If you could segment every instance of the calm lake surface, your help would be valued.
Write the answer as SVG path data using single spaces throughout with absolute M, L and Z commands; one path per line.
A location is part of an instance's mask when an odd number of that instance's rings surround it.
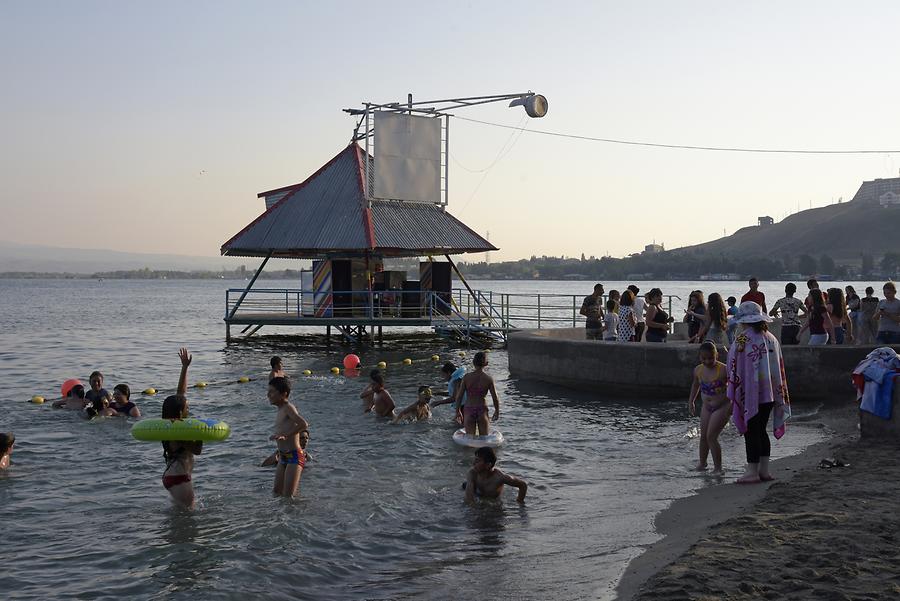
M 688 416 L 684 398 L 623 401 L 510 378 L 505 350 L 497 348 L 488 355 L 502 403 L 499 427 L 507 438 L 498 466 L 529 481 L 528 499 L 522 506 L 508 490 L 501 502 L 465 506 L 460 488 L 473 453 L 452 443 L 451 410 L 443 405 L 428 424 L 392 425 L 362 413 L 358 394 L 366 381 L 327 373 L 350 351 L 359 354 L 366 368 L 386 360 L 388 386 L 400 406 L 413 402 L 418 384 L 443 385 L 431 354 L 469 366 L 474 353 L 421 330 L 392 333 L 381 346 L 348 346 L 310 330 L 229 345 L 224 344 L 224 289 L 245 284 L 224 281 L 0 280 L 0 359 L 5 377 L 0 431 L 13 431 L 17 438 L 12 468 L 0 476 L 1 589 L 7 599 L 158 599 L 471 599 L 475 586 L 488 586 L 499 599 L 608 599 L 627 562 L 657 539 L 652 519 L 674 499 L 719 481 L 688 471 L 697 454 L 696 421 Z M 192 415 L 222 418 L 233 426 L 228 442 L 206 445 L 193 474 L 200 507 L 193 512 L 174 509 L 159 480 L 164 466 L 160 444 L 136 442 L 130 435 L 130 420 L 113 418 L 85 421 L 72 413 L 26 402 L 33 395 L 56 396 L 63 380 L 102 370 L 107 388 L 126 382 L 145 416 L 158 417 L 163 397 L 173 392 L 179 373 L 178 347 L 187 346 L 194 355 L 188 381 L 208 381 L 209 387 L 187 391 Z M 268 440 L 275 412 L 265 397 L 268 359 L 280 354 L 294 383 L 292 400 L 311 424 L 310 460 L 302 476 L 300 497 L 293 501 L 271 498 L 273 469 L 256 467 L 273 448 Z M 590 294 L 592 282 L 479 282 L 472 284 L 485 291 Z M 823 430 L 797 423 L 773 447 L 774 457 L 795 453 L 826 436 Z M 686 295 L 694 287 L 740 296 L 744 282 L 667 282 L 661 286 L 666 294 Z M 730 479 L 740 473 L 744 444 L 730 425 L 721 435 Z M 781 295 L 782 283 L 762 285 L 772 302 Z M 143 398 L 138 391 L 153 386 L 161 394 Z M 241 375 L 257 378 L 246 385 L 234 383 Z M 286 282 L 262 282 L 261 287 L 282 288 Z M 607 291 L 623 284 L 605 282 Z

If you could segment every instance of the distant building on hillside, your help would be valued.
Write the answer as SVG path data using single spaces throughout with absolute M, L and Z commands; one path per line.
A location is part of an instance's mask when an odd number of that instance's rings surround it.
M 894 206 L 900 206 L 900 194 L 895 193 L 891 191 L 883 193 L 879 198 L 879 202 L 882 207 L 887 208 Z
M 900 206 L 900 177 L 895 178 L 880 178 L 869 181 L 864 181 L 851 201 L 852 202 L 875 204 L 880 204 L 886 208 Z
M 760 216 L 762 217 L 758 217 L 758 226 L 766 226 L 773 225 L 774 223 L 774 219 L 770 216 Z
M 660 244 L 652 243 L 653 244 L 646 245 L 644 250 L 642 254 L 651 254 L 660 253 L 665 251 L 664 245 Z

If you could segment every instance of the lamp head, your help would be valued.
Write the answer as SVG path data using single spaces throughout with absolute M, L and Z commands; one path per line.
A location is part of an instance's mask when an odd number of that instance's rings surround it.
M 531 94 L 514 100 L 510 102 L 509 106 L 523 106 L 529 117 L 538 118 L 545 116 L 548 110 L 548 103 L 545 96 L 538 94 Z

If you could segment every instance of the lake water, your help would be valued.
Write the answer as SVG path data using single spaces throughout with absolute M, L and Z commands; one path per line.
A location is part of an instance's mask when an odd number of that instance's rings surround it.
M 388 387 L 401 406 L 413 401 L 418 384 L 442 385 L 432 354 L 470 366 L 473 352 L 421 331 L 387 336 L 384 345 L 352 347 L 310 332 L 291 336 L 266 336 L 238 344 L 224 344 L 224 290 L 244 283 L 215 281 L 0 281 L 0 359 L 5 377 L 0 431 L 15 431 L 17 442 L 10 471 L 0 476 L 1 588 L 5 598 L 264 599 L 470 599 L 476 586 L 487 586 L 499 599 L 607 599 L 628 561 L 657 539 L 652 519 L 674 499 L 717 481 L 688 471 L 697 451 L 696 420 L 688 417 L 684 399 L 619 400 L 510 378 L 505 349 L 492 350 L 489 369 L 496 379 L 503 412 L 497 426 L 506 436 L 498 467 L 529 481 L 528 499 L 522 506 L 508 490 L 502 502 L 465 506 L 461 489 L 473 452 L 453 444 L 449 406 L 439 407 L 430 423 L 394 426 L 362 413 L 358 395 L 365 381 L 327 373 L 350 351 L 360 355 L 365 366 L 388 361 Z M 210 381 L 209 388 L 187 391 L 192 414 L 222 418 L 233 426 L 228 442 L 207 445 L 195 464 L 194 481 L 200 504 L 194 513 L 173 508 L 159 480 L 164 466 L 160 444 L 135 442 L 126 419 L 82 420 L 72 413 L 26 402 L 32 395 L 54 396 L 63 380 L 103 370 L 108 390 L 122 381 L 136 391 L 152 386 L 162 391 L 154 397 L 132 396 L 146 416 L 158 416 L 162 400 L 177 385 L 180 345 L 195 354 L 188 381 Z M 302 477 L 300 498 L 292 501 L 271 498 L 273 469 L 256 467 L 268 453 L 274 410 L 265 399 L 268 359 L 280 354 L 294 382 L 293 401 L 311 424 L 310 460 Z M 477 282 L 477 288 L 509 292 L 551 291 L 587 295 L 591 282 Z M 795 453 L 826 435 L 821 429 L 797 424 L 772 448 L 775 457 Z M 722 435 L 730 481 L 743 463 L 743 442 L 730 425 Z M 712 285 L 705 283 L 664 283 L 663 292 L 677 294 Z M 725 294 L 743 292 L 743 282 L 721 283 Z M 234 383 L 241 375 L 258 378 L 247 384 Z M 280 288 L 284 281 L 260 284 Z

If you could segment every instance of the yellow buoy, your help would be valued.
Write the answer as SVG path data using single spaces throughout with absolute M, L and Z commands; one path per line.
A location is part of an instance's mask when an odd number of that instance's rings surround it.
M 382 361 L 380 362 L 378 362 L 377 367 L 380 369 L 386 369 L 387 365 L 386 362 Z
M 312 374 L 311 370 L 307 369 L 302 371 L 302 375 L 307 376 L 313 375 Z
M 465 357 L 466 355 L 466 353 L 461 351 L 461 352 L 458 353 L 460 357 Z
M 196 388 L 204 388 L 208 386 L 208 383 L 203 381 L 199 381 L 201 382 L 197 382 L 194 386 Z
M 435 362 L 439 361 L 440 360 L 440 356 L 436 354 L 431 356 L 431 360 Z
M 154 395 L 158 392 L 157 391 L 156 389 L 151 387 L 146 389 L 142 391 L 142 394 L 147 395 Z
M 250 382 L 250 378 L 245 376 L 244 377 L 240 377 L 237 381 L 239 383 L 246 383 Z
M 408 358 L 404 358 L 406 359 L 403 359 L 403 364 L 406 365 L 410 365 L 412 364 L 412 360 Z
M 337 367 L 332 367 L 330 371 L 331 371 L 332 374 L 338 374 L 340 373 L 340 369 Z
M 36 404 L 43 404 L 45 401 L 44 397 L 37 395 L 32 397 L 31 396 L 30 402 Z

